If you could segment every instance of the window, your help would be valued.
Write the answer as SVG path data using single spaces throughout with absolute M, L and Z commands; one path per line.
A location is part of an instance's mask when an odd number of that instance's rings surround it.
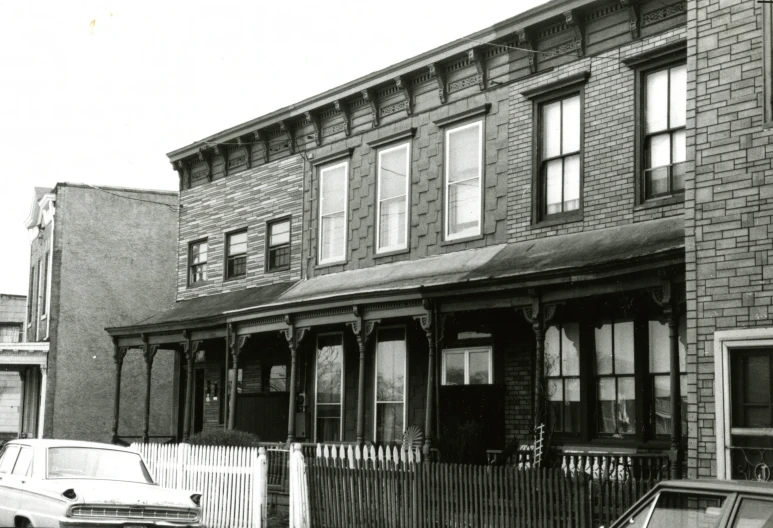
M 29 281 L 27 301 L 27 324 L 30 324 L 32 320 L 32 311 L 34 290 L 35 280 L 35 272 L 36 266 L 30 266 Z
M 773 527 L 773 501 L 769 500 L 753 498 L 744 498 L 741 502 L 738 512 L 732 526 L 735 528 L 768 528 Z
M 650 516 L 649 521 L 646 526 L 654 528 L 658 527 L 715 528 L 721 524 L 726 496 L 708 495 L 700 495 L 696 493 L 671 491 L 664 491 L 659 494 L 655 507 Z
M 40 263 L 41 268 L 40 279 L 40 290 L 39 295 L 40 301 L 40 310 L 41 316 L 46 315 L 47 311 L 47 286 L 48 264 L 48 253 L 46 253 L 44 257 Z
M 275 365 L 270 368 L 268 383 L 268 392 L 287 392 L 287 365 Z
M 686 64 L 679 64 L 643 73 L 644 106 L 643 165 L 644 172 L 643 185 L 644 199 L 667 196 L 684 191 L 684 182 L 686 151 Z
M 341 262 L 345 260 L 346 236 L 346 211 L 348 187 L 348 162 L 344 162 L 320 169 L 320 225 L 319 248 L 319 264 Z
M 545 357 L 546 397 L 549 402 L 549 427 L 552 432 L 561 433 L 580 433 L 580 362 L 579 323 L 566 323 L 564 324 L 551 326 L 546 330 L 544 343 Z
M 771 383 L 773 376 L 773 348 L 754 348 L 734 351 L 731 357 L 731 392 L 732 410 L 731 427 L 735 429 L 740 428 L 752 429 L 773 428 L 773 387 Z
M 339 333 L 334 334 L 323 334 L 318 337 L 317 344 L 316 371 L 316 427 L 315 434 L 317 442 L 336 441 L 342 441 L 342 417 L 343 401 L 342 397 L 343 379 L 343 336 Z
M 188 284 L 193 285 L 207 281 L 207 240 L 191 243 L 189 246 L 188 267 L 189 271 L 188 276 Z
M 16 324 L 0 324 L 0 343 L 15 343 L 20 342 L 21 338 L 21 326 Z
M 493 383 L 492 368 L 492 358 L 491 347 L 478 347 L 476 348 L 443 350 L 442 385 L 477 385 Z
M 226 235 L 226 279 L 242 277 L 246 275 L 247 232 L 247 230 L 237 231 Z
M 20 451 L 16 462 L 13 468 L 12 474 L 19 476 L 24 476 L 28 475 L 32 460 L 32 448 L 25 446 L 23 446 Z
M 406 249 L 407 243 L 408 223 L 407 219 L 410 172 L 410 144 L 406 143 L 399 146 L 379 151 L 378 156 L 378 200 L 377 253 Z
M 406 360 L 406 351 L 405 328 L 379 328 L 376 350 L 375 417 L 375 442 L 401 442 L 405 421 Z
M 290 231 L 291 223 L 289 218 L 267 223 L 268 242 L 267 246 L 266 271 L 275 271 L 286 270 L 290 268 Z
M 540 166 L 541 190 L 541 218 L 580 209 L 581 185 L 581 98 L 578 93 L 569 97 L 542 104 L 540 110 L 541 132 Z
M 17 459 L 18 453 L 19 455 L 20 446 L 16 445 L 8 445 L 3 451 L 0 460 L 0 473 L 9 473 L 12 471 Z
M 670 370 L 670 343 L 669 330 L 665 322 L 654 320 L 649 320 L 649 365 L 650 385 L 653 401 L 650 420 L 654 427 L 654 435 L 669 436 L 672 428 Z M 686 373 L 686 319 L 682 317 L 679 324 L 679 357 L 681 409 L 681 422 L 683 435 L 687 435 L 687 396 Z
M 446 130 L 445 139 L 445 240 L 454 240 L 481 234 L 483 146 L 482 148 L 483 121 L 473 123 Z
M 595 380 L 597 396 L 598 433 L 616 435 L 635 435 L 637 422 L 635 405 L 636 395 L 635 385 L 634 342 L 634 321 L 607 321 L 595 330 Z

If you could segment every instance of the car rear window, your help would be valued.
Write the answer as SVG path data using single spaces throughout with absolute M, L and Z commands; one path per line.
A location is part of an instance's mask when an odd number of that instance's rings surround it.
M 130 452 L 89 447 L 50 447 L 48 452 L 47 479 L 62 479 L 69 478 L 82 479 L 113 480 L 146 483 L 154 483 L 141 458 L 138 454 Z

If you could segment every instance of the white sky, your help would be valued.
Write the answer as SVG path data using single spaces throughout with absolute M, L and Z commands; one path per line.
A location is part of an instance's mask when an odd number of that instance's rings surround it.
M 175 190 L 178 178 L 164 154 L 172 150 L 487 27 L 544 2 L 540 0 L 453 2 L 402 0 L 375 3 L 340 0 L 245 1 L 47 0 L 32 2 L 0 2 L 0 272 L 0 293 L 26 294 L 30 247 L 24 225 L 36 186 L 51 186 L 60 181 Z

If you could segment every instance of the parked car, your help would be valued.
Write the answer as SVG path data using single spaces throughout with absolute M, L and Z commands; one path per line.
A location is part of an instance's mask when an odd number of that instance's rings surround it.
M 34 527 L 78 528 L 108 526 L 128 528 L 176 527 L 203 527 L 201 520 L 201 494 L 158 487 L 154 482 L 141 456 L 137 453 L 118 446 L 88 442 L 38 439 L 9 441 L 0 452 L 0 526 L 21 528 Z
M 773 483 L 712 480 L 662 481 L 619 518 L 610 528 L 773 528 Z

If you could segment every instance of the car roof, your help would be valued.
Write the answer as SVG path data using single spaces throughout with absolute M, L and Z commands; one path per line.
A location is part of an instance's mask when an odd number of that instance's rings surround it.
M 52 447 L 80 447 L 91 448 L 110 449 L 120 451 L 135 452 L 120 446 L 110 444 L 94 442 L 71 440 L 49 439 L 18 439 L 9 441 L 6 445 L 25 445 L 33 447 L 49 448 Z
M 730 480 L 669 480 L 660 482 L 657 487 L 659 489 L 673 489 L 693 491 L 720 492 L 751 493 L 762 493 L 768 495 L 773 496 L 773 483 L 767 482 Z

